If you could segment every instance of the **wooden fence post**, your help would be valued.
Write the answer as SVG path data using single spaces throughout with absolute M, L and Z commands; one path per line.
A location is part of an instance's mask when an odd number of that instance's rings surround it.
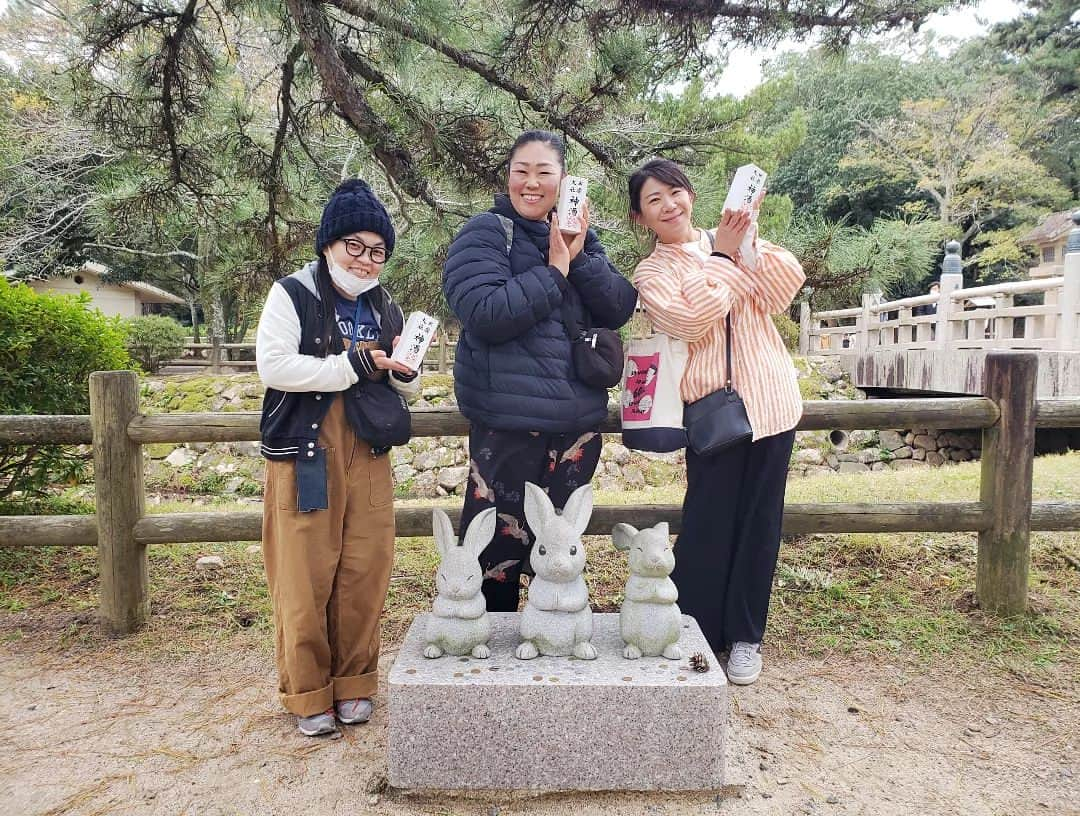
M 1004 615 L 1016 615 L 1026 611 L 1030 548 L 1030 536 L 1038 358 L 1036 354 L 991 352 L 986 357 L 983 393 L 996 403 L 1000 412 L 998 424 L 983 430 L 980 498 L 990 524 L 978 537 L 976 592 L 980 607 L 988 612 Z
M 128 437 L 128 423 L 139 411 L 138 379 L 134 371 L 92 372 L 89 381 L 91 422 L 93 435 L 95 498 L 98 533 L 98 558 L 100 578 L 100 613 L 104 626 L 114 634 L 127 634 L 138 628 L 146 621 L 149 611 L 147 548 L 135 541 L 135 524 L 143 516 L 145 503 L 141 446 Z
M 1061 313 L 1058 328 L 1058 348 L 1062 350 L 1080 350 L 1080 209 L 1072 214 L 1073 227 L 1070 232 L 1063 261 L 1063 272 L 1064 282 L 1060 296 Z
M 449 340 L 447 330 L 440 328 L 438 334 L 438 373 L 443 374 L 447 373 L 448 367 L 448 350 Z
M 211 373 L 216 375 L 221 373 L 222 350 L 222 338 L 214 334 L 211 338 Z
M 870 340 L 870 330 L 875 316 L 871 312 L 871 307 L 874 303 L 875 298 L 873 294 L 864 293 L 861 297 L 861 305 L 862 311 L 856 322 L 857 330 L 856 350 L 862 353 L 866 353 L 872 351 Z

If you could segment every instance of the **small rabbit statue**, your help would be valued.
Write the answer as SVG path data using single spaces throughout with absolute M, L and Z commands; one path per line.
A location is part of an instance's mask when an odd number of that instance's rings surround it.
M 482 574 L 478 558 L 481 552 L 490 542 L 495 532 L 497 510 L 493 507 L 482 511 L 471 521 L 460 542 L 455 536 L 451 522 L 444 511 L 436 509 L 433 514 L 433 532 L 441 559 L 436 578 L 437 593 L 426 629 L 424 657 L 437 658 L 446 653 L 457 656 L 470 654 L 475 658 L 484 659 L 490 656 L 488 642 L 492 629 L 485 598 L 481 592 Z
M 593 499 L 591 484 L 582 485 L 570 496 L 561 515 L 557 514 L 549 496 L 536 484 L 526 481 L 524 508 L 526 519 L 536 538 L 529 561 L 535 574 L 529 585 L 527 601 L 522 613 L 520 631 L 523 642 L 517 647 L 516 656 L 526 661 L 539 655 L 566 656 L 572 654 L 580 659 L 595 659 L 598 653 L 590 641 L 593 633 L 592 611 L 589 605 L 588 590 L 582 575 L 587 558 L 581 539 L 592 513 Z
M 641 531 L 626 523 L 619 523 L 613 529 L 613 544 L 619 550 L 628 552 L 630 574 L 625 589 L 625 596 L 620 613 L 620 634 L 626 645 L 622 655 L 628 659 L 660 656 L 675 660 L 681 659 L 683 653 L 678 645 L 682 626 L 682 615 L 676 602 L 678 595 L 677 588 L 669 576 L 674 568 L 675 560 L 669 537 L 669 527 L 665 521 Z

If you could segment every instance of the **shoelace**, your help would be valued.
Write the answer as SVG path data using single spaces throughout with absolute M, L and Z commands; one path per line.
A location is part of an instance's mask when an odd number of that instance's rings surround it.
M 745 643 L 739 643 L 734 646 L 732 656 L 734 659 L 750 660 L 754 651 L 753 644 Z

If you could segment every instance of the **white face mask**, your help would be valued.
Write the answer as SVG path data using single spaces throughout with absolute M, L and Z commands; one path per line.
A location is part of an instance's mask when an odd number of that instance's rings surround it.
M 360 278 L 352 274 L 335 262 L 328 252 L 326 258 L 331 278 L 336 287 L 349 297 L 354 299 L 364 293 L 372 289 L 380 283 L 377 276 L 373 278 Z

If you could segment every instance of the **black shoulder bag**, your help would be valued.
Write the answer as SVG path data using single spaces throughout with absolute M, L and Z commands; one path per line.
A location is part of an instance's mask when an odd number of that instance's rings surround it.
M 350 389 L 351 399 L 346 400 L 346 415 L 350 425 L 359 437 L 371 445 L 373 455 L 382 454 L 392 447 L 406 444 L 411 436 L 411 415 L 406 401 L 389 383 L 390 371 L 378 380 L 370 380 L 363 377 Z M 381 286 L 373 290 L 369 302 L 381 318 L 382 348 L 392 350 L 392 338 L 400 334 L 402 327 L 402 322 L 393 303 Z
M 732 385 L 732 353 L 733 337 L 730 313 L 726 317 L 726 381 L 723 387 L 692 403 L 686 404 L 684 410 L 684 423 L 690 448 L 699 456 L 710 456 L 746 439 L 752 438 L 752 431 L 743 400 Z
M 565 297 L 561 309 L 563 323 L 571 342 L 572 363 L 578 379 L 590 386 L 606 388 L 610 388 L 621 383 L 624 366 L 624 353 L 622 341 L 618 333 L 606 328 L 582 328 L 574 318 L 570 305 Z
M 605 328 L 582 327 L 572 313 L 568 299 L 564 297 L 561 308 L 561 318 L 571 344 L 571 360 L 577 378 L 586 384 L 595 387 L 610 388 L 621 383 L 624 365 L 624 352 L 621 338 L 616 331 Z M 512 248 L 514 225 L 512 219 L 500 214 L 496 214 L 502 224 L 506 237 L 506 252 L 509 257 Z

